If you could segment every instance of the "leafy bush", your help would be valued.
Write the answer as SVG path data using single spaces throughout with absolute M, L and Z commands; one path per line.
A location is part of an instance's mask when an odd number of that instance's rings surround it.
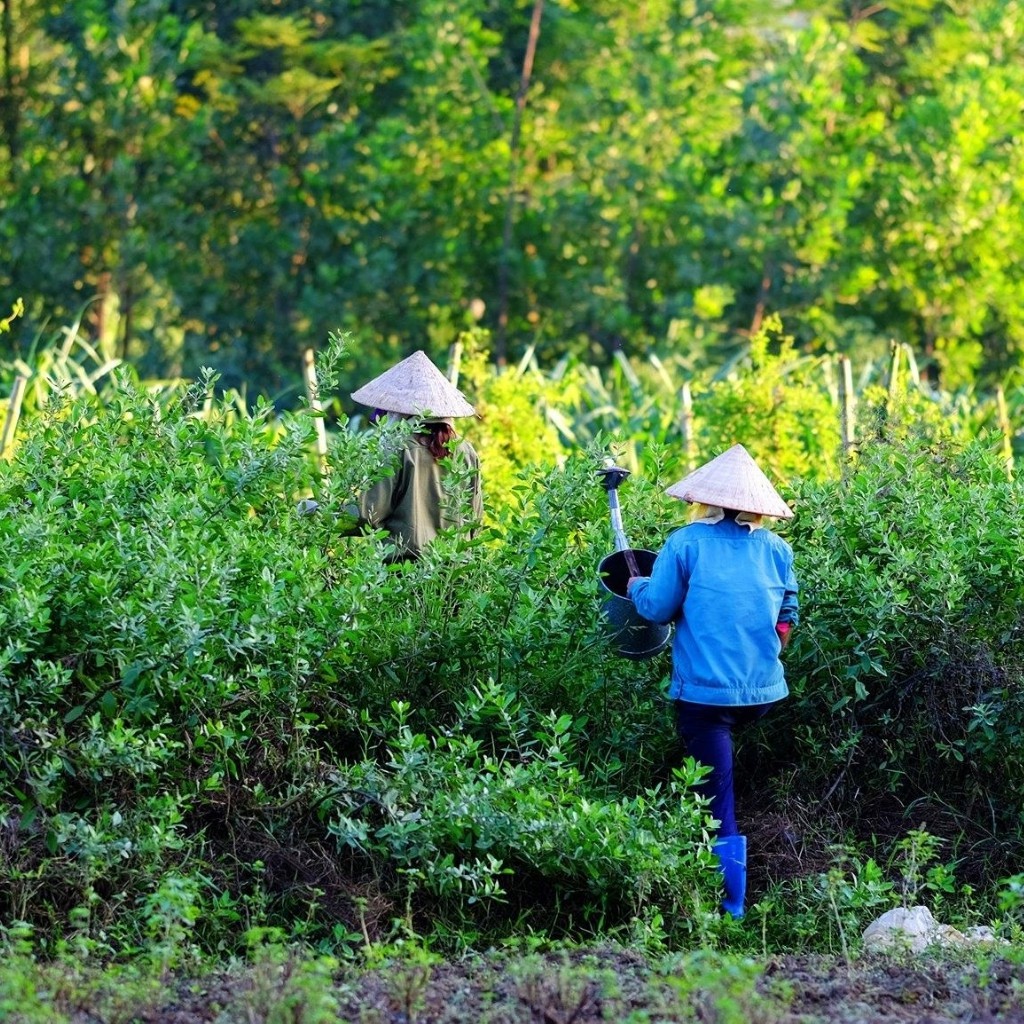
M 399 875 L 386 888 L 406 892 L 410 905 L 419 907 L 427 895 L 434 928 L 469 943 L 493 915 L 496 904 L 512 904 L 517 927 L 553 933 L 601 932 L 658 919 L 676 935 L 706 931 L 714 876 L 702 804 L 684 792 L 706 773 L 690 761 L 667 786 L 630 797 L 603 797 L 593 791 L 575 763 L 570 717 L 549 715 L 537 730 L 529 733 L 524 708 L 493 684 L 472 694 L 453 727 L 431 738 L 408 728 L 406 706 L 396 703 L 385 757 L 351 763 L 330 774 L 330 792 L 318 802 L 338 843 L 366 860 L 367 869 Z M 492 744 L 501 731 L 503 748 L 495 754 Z
M 828 870 L 789 880 L 773 888 L 769 895 L 751 908 L 751 917 L 757 920 L 764 935 L 770 936 L 772 949 L 810 950 L 833 954 L 842 953 L 847 959 L 859 943 L 862 931 L 870 922 L 895 905 L 892 882 L 887 880 L 881 867 L 871 858 L 862 858 L 841 847 L 833 850 L 833 862 Z
M 694 391 L 696 445 L 702 461 L 740 441 L 746 446 L 762 468 L 776 480 L 827 480 L 837 476 L 840 447 L 840 422 L 838 401 L 828 361 L 798 355 L 792 337 L 784 334 L 779 319 L 771 316 L 752 338 L 743 360 L 711 377 L 709 373 Z
M 521 925 L 570 935 L 634 929 L 647 940 L 713 930 L 704 909 L 715 902 L 700 809 L 685 792 L 697 779 L 689 767 L 680 776 L 665 689 L 670 653 L 639 663 L 613 657 L 603 628 L 597 566 L 613 546 L 598 470 L 620 440 L 597 429 L 587 447 L 546 460 L 543 410 L 529 411 L 540 384 L 505 373 L 496 392 L 535 438 L 483 481 L 489 508 L 482 528 L 443 535 L 417 563 L 387 564 L 385 535 L 355 533 L 345 507 L 387 468 L 409 427 L 355 431 L 343 420 L 331 436 L 326 474 L 313 457 L 313 418 L 215 397 L 213 378 L 156 398 L 123 373 L 101 395 L 56 396 L 25 420 L 12 460 L 0 462 L 0 532 L 7 558 L 0 600 L 0 912 L 48 947 L 107 954 L 147 948 L 168 964 L 199 949 L 233 948 L 255 929 L 272 929 L 340 949 L 410 928 L 449 948 L 515 932 Z M 796 548 L 804 619 L 786 656 L 792 693 L 762 740 L 768 771 L 828 803 L 854 824 L 868 795 L 904 806 L 927 795 L 1005 830 L 1004 857 L 1021 841 L 1016 796 L 1022 786 L 1019 606 L 1024 588 L 1020 487 L 987 443 L 952 440 L 934 418 L 918 438 L 886 395 L 886 420 L 839 480 L 785 437 L 798 403 L 765 421 L 761 391 L 738 376 L 724 391 L 717 434 L 750 401 L 743 430 L 757 431 L 795 474 L 803 457 L 819 469 L 787 484 L 799 515 L 782 529 Z M 631 544 L 657 550 L 686 510 L 661 492 L 680 469 L 659 437 L 646 437 L 621 498 Z M 803 372 L 759 348 L 760 370 L 787 386 Z M 318 513 L 299 515 L 295 501 L 314 493 Z
M 991 803 L 994 816 L 1008 828 L 1019 824 L 1014 796 L 1024 782 L 1024 761 L 1020 756 L 1024 708 L 1019 689 L 1023 636 L 1018 611 L 1024 595 L 1024 570 L 1019 555 L 1024 526 L 1019 483 L 1009 481 L 993 446 L 982 440 L 966 443 L 936 442 L 908 437 L 866 445 L 843 481 L 800 486 L 797 516 L 788 530 L 802 586 L 803 622 L 787 655 L 794 698 L 784 706 L 808 791 L 832 792 L 842 805 L 854 800 L 856 792 L 895 793 L 907 799 L 930 793 L 962 808 L 979 799 Z
M 332 859 L 319 785 L 329 772 L 367 771 L 389 754 L 387 726 L 393 701 L 403 701 L 418 736 L 454 728 L 467 695 L 484 686 L 515 700 L 529 729 L 565 715 L 595 790 L 575 775 L 577 799 L 602 799 L 613 780 L 644 790 L 660 739 L 622 752 L 623 735 L 656 734 L 658 665 L 624 665 L 609 657 L 600 619 L 596 562 L 609 548 L 604 495 L 595 481 L 602 452 L 589 451 L 542 476 L 526 475 L 486 530 L 442 538 L 419 563 L 388 565 L 383 535 L 352 536 L 344 506 L 387 465 L 401 432 L 335 433 L 327 479 L 315 474 L 309 416 L 276 418 L 263 403 L 250 415 L 210 394 L 214 381 L 202 380 L 172 403 L 158 402 L 122 375 L 100 403 L 87 396 L 53 401 L 27 428 L 13 461 L 0 464 L 0 529 L 10 567 L 0 599 L 3 814 L 0 895 L 7 916 L 36 925 L 40 935 L 73 937 L 97 951 L 190 940 L 214 947 L 245 923 L 348 936 L 357 923 L 362 880 L 348 878 Z M 503 773 L 508 726 L 477 719 L 475 729 Z M 529 868 L 557 890 L 560 853 L 549 852 Z M 637 849 L 608 837 L 603 877 L 615 877 L 606 860 L 628 859 Z M 322 502 L 317 515 L 298 515 L 294 501 L 312 489 Z M 609 803 L 609 829 L 638 827 L 631 815 Z M 449 900 L 440 866 L 423 891 Z M 397 849 L 382 856 L 388 872 L 401 862 Z M 530 784 L 541 788 L 544 772 L 534 765 Z M 569 788 L 555 773 L 549 781 L 557 793 Z M 510 784 L 505 815 L 516 817 Z

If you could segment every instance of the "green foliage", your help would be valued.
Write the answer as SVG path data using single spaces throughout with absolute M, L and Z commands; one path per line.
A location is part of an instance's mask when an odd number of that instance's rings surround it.
M 952 443 L 896 437 L 866 445 L 843 481 L 801 487 L 797 500 L 799 514 L 787 533 L 795 548 L 806 618 L 786 656 L 793 697 L 783 710 L 809 780 L 825 789 L 955 794 L 955 802 L 1011 791 L 1022 783 L 1024 764 L 1016 755 L 1024 708 L 1016 696 L 1021 652 L 1016 608 L 1024 583 L 1017 554 L 1023 525 L 1018 485 L 1007 480 L 1004 467 L 987 442 Z M 1013 822 L 1012 802 L 995 798 L 1006 825 Z
M 512 903 L 518 910 L 517 928 L 538 928 L 550 933 L 591 931 L 595 934 L 654 919 L 670 923 L 674 935 L 701 933 L 709 927 L 699 893 L 713 865 L 704 830 L 706 815 L 701 803 L 683 793 L 705 773 L 690 761 L 667 786 L 632 797 L 603 797 L 592 791 L 573 754 L 572 719 L 549 715 L 532 734 L 526 730 L 524 708 L 492 685 L 462 706 L 459 719 L 432 739 L 407 727 L 408 706 L 395 704 L 395 723 L 383 723 L 389 742 L 379 762 L 363 761 L 338 770 L 320 806 L 341 849 L 350 849 L 381 870 L 397 873 L 411 905 L 420 906 L 428 895 L 432 928 L 472 944 L 497 903 Z M 546 902 L 535 899 L 538 886 L 552 893 Z
M 1024 875 L 1016 874 L 1004 881 L 1002 890 L 999 895 L 999 907 L 1010 922 L 1015 935 L 1018 940 L 1024 932 Z
M 6 333 L 10 331 L 12 322 L 24 313 L 24 299 L 18 298 L 12 305 L 10 316 L 0 319 L 0 334 Z
M 297 1020 L 305 1024 L 332 1024 L 339 1019 L 337 1010 L 338 1000 L 333 987 L 333 979 L 339 963 L 331 957 L 313 957 L 298 949 L 292 949 L 277 943 L 263 943 L 252 952 L 248 985 L 241 987 L 235 1002 L 241 1019 L 262 1021 L 268 1024 L 288 1024 Z
M 940 919 L 947 920 L 947 907 L 954 917 L 948 923 L 955 924 L 964 919 L 961 915 L 969 914 L 976 909 L 973 904 L 974 887 L 957 881 L 957 873 L 962 864 L 962 858 L 946 862 L 940 861 L 940 852 L 946 841 L 922 828 L 910 830 L 895 846 L 893 855 L 899 879 L 898 886 L 905 904 L 925 903 Z
M 226 384 L 295 405 L 301 390 L 298 352 L 340 324 L 358 340 L 362 356 L 346 383 L 369 376 L 416 346 L 441 353 L 471 324 L 487 329 L 512 366 L 532 351 L 546 372 L 569 356 L 611 371 L 620 355 L 682 359 L 689 374 L 712 372 L 733 357 L 774 311 L 784 317 L 800 355 L 883 356 L 892 337 L 911 343 L 952 390 L 991 382 L 1019 361 L 1024 335 L 1020 288 L 1020 106 L 1024 41 L 1018 0 L 871 5 L 651 0 L 642 5 L 566 3 L 543 6 L 534 60 L 525 66 L 531 9 L 487 0 L 418 0 L 414 3 L 286 4 L 270 13 L 250 0 L 187 0 L 164 10 L 133 0 L 113 7 L 87 2 L 57 13 L 39 2 L 4 8 L 0 167 L 0 291 L 29 296 L 21 328 L 34 337 L 51 316 L 69 322 L 85 300 L 87 343 L 132 363 L 143 378 L 172 379 L 215 365 Z
M 780 990 L 762 994 L 757 983 L 763 976 L 763 967 L 750 959 L 708 950 L 699 950 L 666 958 L 661 968 L 670 987 L 676 991 L 679 1001 L 696 1019 L 709 1018 L 728 1024 L 743 1024 L 750 1021 L 773 1019 L 787 998 Z
M 548 466 L 563 459 L 559 435 L 550 420 L 565 402 L 565 388 L 557 381 L 547 378 L 528 362 L 496 372 L 489 363 L 488 334 L 476 330 L 462 333 L 459 341 L 465 345 L 459 386 L 471 396 L 479 418 L 470 427 L 472 440 L 487 471 L 485 484 L 490 504 L 497 505 L 507 501 L 515 489 L 521 471 L 530 467 Z
M 695 390 L 696 448 L 703 456 L 699 462 L 741 441 L 767 473 L 777 480 L 829 480 L 837 474 L 837 459 L 840 448 L 839 419 L 833 382 L 827 376 L 829 368 L 825 361 L 802 358 L 796 353 L 793 338 L 783 334 L 780 320 L 770 316 L 753 337 L 743 361 Z
M 446 533 L 416 563 L 388 564 L 385 535 L 355 532 L 348 506 L 388 470 L 409 426 L 384 424 L 361 432 L 342 416 L 331 431 L 325 472 L 314 457 L 312 412 L 278 413 L 264 400 L 250 408 L 208 372 L 192 385 L 154 394 L 121 369 L 95 388 L 53 388 L 25 418 L 10 460 L 0 463 L 0 532 L 8 564 L 0 589 L 0 909 L 46 955 L 145 955 L 171 969 L 211 951 L 236 952 L 248 936 L 295 937 L 340 956 L 380 942 L 454 951 L 519 935 L 579 937 L 615 933 L 654 951 L 696 938 L 733 940 L 738 931 L 712 914 L 717 897 L 694 764 L 678 765 L 665 689 L 670 654 L 636 663 L 609 654 L 596 567 L 613 546 L 599 470 L 608 455 L 628 459 L 634 471 L 622 491 L 623 515 L 633 546 L 658 549 L 686 512 L 662 491 L 682 471 L 674 398 L 682 365 L 619 359 L 613 374 L 592 373 L 570 360 L 550 378 L 530 362 L 490 374 L 479 341 L 468 335 L 463 369 L 485 416 L 466 430 L 483 451 L 487 518 L 480 529 Z M 804 360 L 772 320 L 751 340 L 748 357 L 703 383 L 693 419 L 701 450 L 742 438 L 793 498 L 798 517 L 781 528 L 795 547 L 803 620 L 785 656 L 792 695 L 758 739 L 763 796 L 779 796 L 783 771 L 803 800 L 830 805 L 853 828 L 872 811 L 863 794 L 904 806 L 929 798 L 957 809 L 967 828 L 995 823 L 1000 841 L 987 847 L 995 878 L 1019 841 L 1023 707 L 1020 700 L 1021 488 L 987 437 L 970 438 L 972 417 L 896 375 L 864 392 L 859 451 L 840 462 L 827 363 Z M 962 917 L 993 899 L 960 880 L 965 851 L 922 828 L 888 851 L 852 854 L 831 871 L 788 883 L 761 902 L 765 933 L 784 946 L 849 950 L 866 916 L 898 898 L 894 885 Z M 328 401 L 346 339 L 338 333 L 322 363 L 321 387 Z M 295 501 L 313 493 L 317 514 L 299 515 Z M 553 437 L 571 432 L 579 447 L 560 453 Z
M 70 1024 L 84 1014 L 96 1015 L 113 1024 L 130 1024 L 158 1011 L 169 996 L 167 982 L 145 964 L 129 968 L 116 966 L 101 968 L 67 957 L 43 964 L 22 949 L 7 950 L 0 964 L 0 1018 L 13 1024 Z
M 662 733 L 654 663 L 629 670 L 610 662 L 602 631 L 596 561 L 610 546 L 596 449 L 540 476 L 525 472 L 512 499 L 475 538 L 458 532 L 439 540 L 419 563 L 388 565 L 381 535 L 354 536 L 344 509 L 387 465 L 401 438 L 392 428 L 332 435 L 327 477 L 314 474 L 311 416 L 277 417 L 262 403 L 250 414 L 212 393 L 214 376 L 160 402 L 121 375 L 103 395 L 55 396 L 25 427 L 12 461 L 0 465 L 0 526 L 10 567 L 0 601 L 3 733 L 0 753 L 9 855 L 0 869 L 0 898 L 9 917 L 32 923 L 47 950 L 66 943 L 86 956 L 146 948 L 167 964 L 231 941 L 240 924 L 296 930 L 315 940 L 350 947 L 366 883 L 329 864 L 331 785 L 352 775 L 380 787 L 379 805 L 415 815 L 428 792 L 438 805 L 421 840 L 386 821 L 359 854 L 368 877 L 403 881 L 383 898 L 413 900 L 416 926 L 456 934 L 474 905 L 527 886 L 518 873 L 563 893 L 560 928 L 591 930 L 657 914 L 709 872 L 688 835 L 700 836 L 702 815 L 675 790 L 651 791 L 643 768 L 661 760 L 670 737 Z M 286 849 L 297 844 L 318 882 L 280 879 Z M 313 517 L 296 514 L 295 497 L 314 489 L 323 504 Z M 478 928 L 499 934 L 516 918 L 489 910 Z M 467 801 L 477 808 L 454 834 L 455 809 Z M 389 715 L 396 700 L 409 710 L 396 735 Z M 550 828 L 532 837 L 521 822 L 546 817 Z M 680 844 L 665 847 L 659 834 L 677 829 Z
M 121 360 L 105 351 L 95 349 L 86 338 L 82 323 L 84 307 L 72 322 L 47 340 L 41 330 L 33 340 L 24 356 L 17 356 L 0 364 L 4 378 L 21 375 L 28 384 L 26 411 L 41 410 L 54 394 L 75 394 L 85 392 L 96 395 L 110 374 L 121 365 Z
M 864 858 L 843 847 L 837 847 L 832 854 L 832 866 L 826 871 L 780 883 L 751 908 L 750 915 L 755 920 L 767 946 L 774 949 L 806 949 L 833 954 L 841 954 L 848 960 L 859 943 L 860 934 L 870 922 L 895 905 L 894 884 L 886 878 L 883 869 L 871 858 Z
M 473 430 L 482 440 L 489 479 L 496 468 L 499 498 L 510 486 L 510 468 L 564 458 L 564 451 L 594 445 L 609 447 L 624 467 L 660 478 L 673 447 L 677 453 L 684 439 L 683 385 L 691 386 L 690 447 L 670 468 L 675 480 L 694 465 L 741 440 L 775 479 L 829 479 L 839 474 L 839 403 L 831 360 L 800 357 L 777 317 L 769 317 L 738 356 L 716 372 L 694 373 L 686 358 L 651 356 L 643 362 L 619 354 L 608 371 L 569 357 L 545 374 L 533 354 L 514 370 L 491 372 L 482 361 L 479 347 L 467 378 L 485 422 Z M 941 422 L 944 414 L 936 402 L 922 399 L 919 407 Z

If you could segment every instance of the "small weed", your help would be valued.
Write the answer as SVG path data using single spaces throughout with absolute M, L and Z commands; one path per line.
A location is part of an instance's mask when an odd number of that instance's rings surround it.
M 244 1011 L 246 1024 L 334 1024 L 337 1020 L 337 996 L 334 990 L 333 976 L 339 964 L 330 957 L 311 958 L 292 948 L 267 944 L 258 950 L 247 973 L 248 987 L 243 988 L 237 1001 L 239 1008 Z

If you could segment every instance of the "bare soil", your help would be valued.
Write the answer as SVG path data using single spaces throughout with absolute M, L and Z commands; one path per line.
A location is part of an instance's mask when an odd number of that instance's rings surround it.
M 439 1024 L 823 1024 L 1024 1024 L 1024 957 L 1019 949 L 999 955 L 979 949 L 919 957 L 858 954 L 851 958 L 793 953 L 746 960 L 737 954 L 695 950 L 656 960 L 620 945 L 601 944 L 564 951 L 514 955 L 494 953 L 443 963 L 398 961 L 375 968 L 342 967 L 334 973 L 310 969 L 310 961 L 278 959 L 199 977 L 167 978 L 159 991 L 127 995 L 111 1013 L 109 993 L 82 990 L 50 1004 L 73 1024 Z M 778 882 L 827 871 L 835 856 L 829 837 L 843 832 L 820 803 L 805 809 L 790 801 L 785 810 L 751 810 L 746 816 L 752 849 L 748 895 L 752 904 Z M 912 822 L 948 840 L 947 854 L 959 857 L 959 843 L 970 841 L 967 880 L 982 886 L 991 877 L 1008 874 L 1019 851 L 991 836 L 957 833 L 958 822 L 944 820 L 945 809 L 917 802 Z M 327 850 L 276 851 L 261 850 L 258 857 L 278 874 L 282 889 L 301 883 L 336 892 L 340 921 L 349 903 L 348 880 L 325 875 L 318 868 L 335 863 Z M 892 838 L 905 833 L 909 820 L 906 808 L 874 804 L 865 809 L 864 834 Z M 1 1024 L 37 1024 L 44 1016 L 5 1019 Z
M 174 997 L 134 1018 L 142 1024 L 246 1024 L 257 1022 L 338 1020 L 360 1024 L 566 1024 L 699 1022 L 703 1024 L 880 1024 L 887 1021 L 926 1024 L 1017 1024 L 1024 1021 L 1024 964 L 997 959 L 980 968 L 977 963 L 925 959 L 903 963 L 880 957 L 863 957 L 848 963 L 840 958 L 817 956 L 778 956 L 758 965 L 698 953 L 680 957 L 674 969 L 619 947 L 601 946 L 577 951 L 511 958 L 497 957 L 428 966 L 399 964 L 336 978 L 331 1016 L 312 1011 L 316 993 L 297 985 L 287 965 L 280 965 L 272 980 L 248 975 L 209 978 L 202 984 L 179 982 Z M 85 1014 L 79 1024 L 96 1020 Z
M 1024 1024 L 1024 956 L 988 954 L 979 949 L 919 957 L 782 955 L 746 960 L 736 955 L 700 949 L 657 960 L 622 946 L 603 944 L 571 950 L 523 955 L 496 954 L 437 964 L 398 962 L 373 969 L 344 968 L 331 978 L 304 976 L 301 961 L 256 965 L 243 971 L 174 982 L 165 998 L 133 1016 L 131 1024 L 325 1024 L 336 1020 L 356 1024 L 678 1024 L 977 1024 Z M 810 827 L 813 816 L 790 806 L 785 813 L 749 814 L 752 845 L 749 894 L 754 902 L 776 882 L 828 870 L 832 854 L 823 836 L 837 832 L 832 828 Z M 874 833 L 897 835 L 906 828 L 906 814 L 898 807 L 871 820 Z M 74 1018 L 74 1024 L 97 1024 L 103 1018 L 87 1014 Z M 938 817 L 925 823 L 941 835 L 944 822 Z M 992 848 L 983 861 L 991 868 L 997 849 Z

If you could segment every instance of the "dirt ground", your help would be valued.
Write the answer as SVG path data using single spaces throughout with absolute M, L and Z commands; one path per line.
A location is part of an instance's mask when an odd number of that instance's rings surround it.
M 159 990 L 128 997 L 112 1008 L 108 997 L 55 1005 L 61 1022 L 73 1024 L 499 1024 L 997 1024 L 1024 1024 L 1024 954 L 1017 948 L 1002 955 L 977 948 L 935 956 L 859 954 L 852 957 L 800 954 L 745 959 L 737 954 L 695 950 L 656 960 L 622 946 L 601 944 L 565 952 L 481 955 L 452 962 L 400 961 L 373 968 L 327 968 L 312 961 L 278 956 L 234 972 L 170 979 Z M 800 814 L 750 814 L 757 853 L 750 862 L 750 881 L 754 899 L 776 882 L 828 870 L 831 853 Z M 896 835 L 906 822 L 899 807 L 881 832 Z M 36 1024 L 47 1017 L 2 1020 L 0 1024 Z M 920 820 L 941 835 L 942 821 Z
M 917 1024 L 1024 1024 L 1024 964 L 996 959 L 982 968 L 976 963 L 925 959 L 901 963 L 875 956 L 847 963 L 839 957 L 779 956 L 758 965 L 696 953 L 680 958 L 676 967 L 652 964 L 639 955 L 615 946 L 573 952 L 418 966 L 404 964 L 334 979 L 325 1003 L 325 985 L 303 981 L 286 965 L 279 965 L 272 978 L 250 976 L 209 978 L 201 985 L 181 982 L 173 996 L 134 1019 L 144 1024 L 255 1024 L 343 1021 L 358 1024 L 592 1024 L 611 1021 L 632 1024 L 785 1024 L 913 1022 Z M 83 1014 L 75 1024 L 95 1024 L 98 1018 Z

